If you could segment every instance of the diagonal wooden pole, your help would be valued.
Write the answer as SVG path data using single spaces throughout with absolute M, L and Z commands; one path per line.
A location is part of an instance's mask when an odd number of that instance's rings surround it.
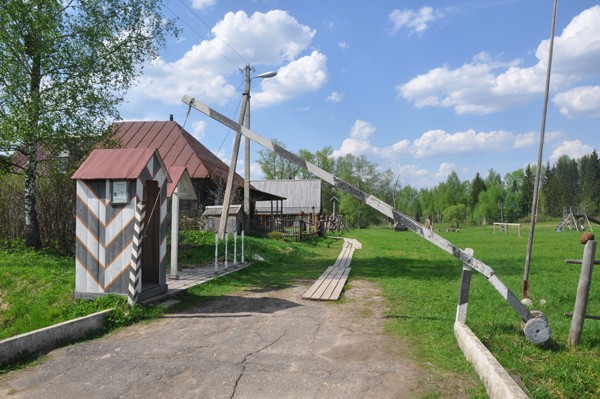
M 332 174 L 305 160 L 257 133 L 237 123 L 216 111 L 186 95 L 181 100 L 208 116 L 257 143 L 310 172 L 322 180 L 350 194 L 384 215 L 405 226 L 412 231 L 444 251 L 452 255 L 468 266 L 482 274 L 521 317 L 525 324 L 524 330 L 525 334 L 530 341 L 536 343 L 546 342 L 552 335 L 546 319 L 542 312 L 530 312 L 495 274 L 494 270 L 477 258 L 473 257 L 471 253 L 464 251 L 429 229 L 424 228 L 421 224 L 415 221 L 381 200 L 340 179 Z

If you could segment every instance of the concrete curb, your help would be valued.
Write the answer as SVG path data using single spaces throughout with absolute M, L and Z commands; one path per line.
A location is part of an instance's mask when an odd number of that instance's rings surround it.
M 480 378 L 484 383 L 487 393 L 491 399 L 525 399 L 530 398 L 481 342 L 465 323 L 456 321 L 454 325 L 455 336 L 462 351 L 467 359 L 474 367 Z
M 53 349 L 65 342 L 77 340 L 94 331 L 96 331 L 102 327 L 107 316 L 114 309 L 110 309 L 40 329 L 27 333 L 5 339 L 0 341 L 0 367 L 18 358 L 19 356 L 33 354 Z

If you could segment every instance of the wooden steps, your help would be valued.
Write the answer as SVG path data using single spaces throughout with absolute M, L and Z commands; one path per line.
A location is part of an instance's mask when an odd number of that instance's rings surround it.
M 328 267 L 326 270 L 308 290 L 303 296 L 304 299 L 319 300 L 337 300 L 341 294 L 343 288 L 350 272 L 350 265 L 353 253 L 355 249 L 362 249 L 361 243 L 354 239 L 343 238 L 344 242 L 342 250 L 333 266 Z

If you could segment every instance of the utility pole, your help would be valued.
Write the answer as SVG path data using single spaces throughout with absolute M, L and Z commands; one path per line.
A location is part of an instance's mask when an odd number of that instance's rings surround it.
M 244 159 L 244 202 L 245 224 L 244 230 L 249 230 L 251 221 L 250 202 L 250 139 L 245 136 Z M 246 85 L 248 93 L 245 93 L 246 99 L 245 122 L 245 127 L 250 129 L 250 81 L 249 68 L 246 71 Z
M 546 121 L 550 83 L 553 52 L 555 27 L 558 0 L 554 0 L 553 14 L 551 28 L 551 35 L 549 44 L 549 48 L 547 70 L 544 102 L 539 144 L 537 164 L 533 196 L 530 226 L 526 255 L 522 287 L 522 299 L 529 298 L 529 274 L 531 258 L 535 227 L 537 217 L 538 203 L 538 198 L 540 186 L 543 151 Z
M 218 235 L 219 239 L 224 239 L 230 205 L 232 197 L 233 185 L 239 150 L 241 139 L 241 133 L 237 132 L 235 137 L 230 166 L 228 174 L 227 183 L 222 206 Z M 239 124 L 243 125 L 246 114 L 250 112 L 248 107 L 250 90 L 250 65 L 246 65 L 245 70 L 245 85 L 239 119 Z M 245 177 L 245 183 L 248 179 L 248 176 Z

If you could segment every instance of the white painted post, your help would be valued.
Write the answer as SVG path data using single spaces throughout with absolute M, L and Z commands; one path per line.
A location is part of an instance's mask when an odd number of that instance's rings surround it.
M 179 186 L 177 186 L 174 191 L 172 197 L 171 220 L 171 279 L 179 279 L 178 270 L 178 242 L 179 220 Z
M 225 252 L 224 265 L 226 271 L 228 268 L 228 232 L 225 232 Z
M 241 258 L 241 262 L 242 264 L 245 263 L 244 246 L 244 240 L 245 234 L 244 236 L 244 231 L 243 229 L 241 234 L 242 238 L 242 246 L 241 251 L 242 249 Z
M 215 234 L 215 254 L 214 269 L 214 273 L 217 274 L 218 274 L 218 241 L 219 239 L 218 234 L 219 233 Z
M 456 321 L 464 323 L 466 322 L 467 311 L 471 277 L 472 272 L 472 268 L 465 263 L 463 265 L 461 281 L 461 285 L 458 302 L 456 316 Z M 473 256 L 473 251 L 470 247 L 464 250 L 469 256 Z
M 234 233 L 234 247 L 233 264 L 235 268 L 237 264 L 237 240 L 238 236 L 237 233 L 237 229 Z

